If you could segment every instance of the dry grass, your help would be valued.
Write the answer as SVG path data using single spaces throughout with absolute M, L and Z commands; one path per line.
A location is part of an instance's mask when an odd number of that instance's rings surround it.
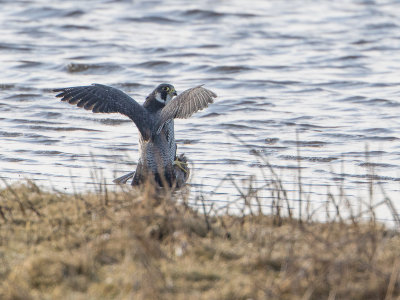
M 275 215 L 266 216 L 259 212 L 240 216 L 206 216 L 185 205 L 184 196 L 162 193 L 147 186 L 140 191 L 129 190 L 116 192 L 103 191 L 96 194 L 70 195 L 59 192 L 46 192 L 31 182 L 10 186 L 0 191 L 0 299 L 397 299 L 400 294 L 400 235 L 373 221 L 363 223 L 359 221 L 317 223 L 286 218 Z

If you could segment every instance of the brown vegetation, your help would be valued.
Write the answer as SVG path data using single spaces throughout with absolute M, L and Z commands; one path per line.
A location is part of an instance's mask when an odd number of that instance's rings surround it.
M 373 221 L 363 222 L 354 219 L 350 222 L 339 221 L 320 223 L 284 218 L 276 214 L 267 216 L 259 212 L 237 216 L 228 215 L 210 216 L 185 205 L 185 193 L 175 194 L 159 191 L 147 186 L 141 190 L 102 191 L 95 194 L 69 195 L 59 192 L 46 192 L 31 182 L 20 185 L 10 186 L 0 191 L 0 299 L 328 299 L 396 299 L 400 294 L 399 276 L 400 266 L 400 239 L 399 234 Z

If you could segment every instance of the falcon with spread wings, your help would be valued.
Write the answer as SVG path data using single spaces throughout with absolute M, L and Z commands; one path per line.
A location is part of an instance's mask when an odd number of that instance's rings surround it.
M 181 187 L 188 178 L 189 170 L 186 159 L 183 155 L 177 156 L 176 152 L 177 148 L 174 135 L 174 118 L 188 118 L 194 113 L 208 106 L 217 97 L 215 93 L 201 86 L 191 88 L 178 95 L 174 87 L 169 84 L 161 84 L 150 93 L 142 105 L 123 92 L 113 87 L 97 84 L 83 86 L 54 89 L 61 100 L 96 113 L 120 113 L 130 118 L 135 124 L 139 131 L 140 156 L 136 170 L 114 180 L 115 183 L 122 184 L 133 178 L 131 184 L 138 185 L 151 178 L 161 186 Z

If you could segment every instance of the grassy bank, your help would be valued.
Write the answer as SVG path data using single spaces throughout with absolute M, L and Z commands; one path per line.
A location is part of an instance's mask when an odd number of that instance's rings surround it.
M 128 189 L 124 191 L 69 195 L 59 192 L 46 192 L 31 182 L 11 186 L 0 191 L 0 299 L 328 299 L 397 299 L 400 294 L 400 235 L 373 221 L 365 222 L 358 221 L 317 223 L 310 221 L 304 222 L 275 215 L 252 214 L 239 216 L 208 216 L 185 205 L 183 196 L 167 194 L 163 195 L 148 186 L 139 192 Z M 184 201 L 174 201 L 178 197 Z

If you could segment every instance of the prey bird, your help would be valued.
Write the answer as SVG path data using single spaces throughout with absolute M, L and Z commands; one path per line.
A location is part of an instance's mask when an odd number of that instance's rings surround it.
M 81 86 L 56 89 L 54 91 L 61 100 L 96 113 L 120 113 L 130 118 L 135 124 L 139 131 L 139 148 L 140 156 L 136 170 L 114 180 L 118 184 L 126 183 L 132 177 L 131 185 L 139 185 L 149 179 L 154 179 L 157 184 L 161 186 L 180 187 L 185 184 L 189 174 L 186 157 L 184 155 L 176 156 L 177 148 L 174 133 L 174 118 L 188 118 L 194 113 L 208 106 L 217 97 L 215 93 L 201 86 L 188 89 L 178 95 L 174 87 L 170 84 L 163 83 L 158 86 L 147 97 L 142 105 L 120 90 L 109 86 L 98 84 L 87 86 Z

